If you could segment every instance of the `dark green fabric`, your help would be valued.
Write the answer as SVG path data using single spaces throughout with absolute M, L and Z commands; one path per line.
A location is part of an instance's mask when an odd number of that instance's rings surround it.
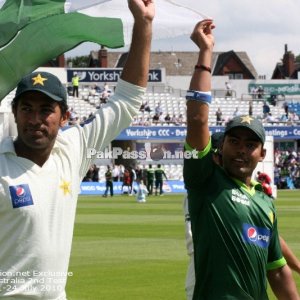
M 122 47 L 124 43 L 123 38 L 123 26 L 120 19 L 108 18 L 96 18 L 78 13 L 70 13 L 68 14 L 56 15 L 39 20 L 32 23 L 23 28 L 15 39 L 0 51 L 0 101 L 12 90 L 13 90 L 24 75 L 28 74 L 48 61 L 86 41 L 94 42 L 109 48 L 115 48 Z
M 248 300 L 268 300 L 266 289 L 267 284 L 266 277 L 267 263 L 280 260 L 282 256 L 277 229 L 277 220 L 273 202 L 262 192 L 257 190 L 252 196 L 227 175 L 224 170 L 213 162 L 211 151 L 202 158 L 198 159 L 185 159 L 184 164 L 184 179 L 188 194 L 189 204 L 194 246 L 196 280 L 194 300 L 206 299 L 211 300 L 229 299 Z M 269 246 L 264 248 L 246 240 L 243 236 L 244 228 L 247 224 L 270 231 Z M 261 239 L 262 235 L 256 238 Z

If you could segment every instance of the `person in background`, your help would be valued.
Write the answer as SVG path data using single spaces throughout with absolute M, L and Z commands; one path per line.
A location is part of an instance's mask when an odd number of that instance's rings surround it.
M 138 187 L 136 197 L 136 201 L 139 203 L 145 203 L 146 201 L 146 196 L 148 195 L 148 191 L 146 187 L 143 182 L 143 180 L 141 180 L 138 185 Z
M 149 195 L 152 195 L 153 194 L 154 178 L 154 169 L 152 168 L 152 164 L 149 164 L 149 166 L 147 170 L 147 189 L 149 193 Z
M 112 198 L 114 194 L 113 189 L 113 180 L 111 167 L 108 164 L 107 169 L 107 170 L 105 174 L 106 184 L 106 189 L 103 195 L 103 197 L 107 197 L 108 191 L 110 191 L 110 195 Z
M 131 181 L 130 172 L 128 168 L 125 168 L 124 171 L 123 178 L 123 182 L 122 187 L 121 189 L 124 194 L 124 187 L 127 187 L 127 194 L 130 195 L 131 193 Z
M 99 167 L 96 166 L 96 164 L 93 164 L 93 172 L 92 181 L 95 182 L 99 182 Z
M 120 175 L 120 167 L 118 165 L 114 165 L 112 172 L 113 180 L 115 182 L 119 181 Z
M 77 73 L 75 71 L 74 74 L 72 78 L 72 83 L 73 93 L 73 97 L 74 97 L 78 98 L 79 96 L 79 83 L 80 79 Z
M 159 192 L 160 197 L 161 196 L 163 195 L 163 178 L 164 176 L 166 180 L 168 180 L 166 175 L 162 167 L 161 168 L 161 164 L 158 164 L 157 167 L 154 172 L 155 182 L 155 195 L 157 196 Z

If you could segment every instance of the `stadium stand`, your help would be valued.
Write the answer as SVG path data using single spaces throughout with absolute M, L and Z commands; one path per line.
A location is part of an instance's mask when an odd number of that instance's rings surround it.
M 276 103 L 276 105 L 270 105 L 270 112 L 273 120 L 263 119 L 263 104 L 266 99 L 252 99 L 250 94 L 250 98 L 224 97 L 214 97 L 210 107 L 209 122 L 209 126 L 216 126 L 216 112 L 219 107 L 222 111 L 223 125 L 232 117 L 234 110 L 238 107 L 239 113 L 248 115 L 250 102 L 252 105 L 252 114 L 256 117 L 261 118 L 265 126 L 282 126 L 299 124 L 300 105 L 300 101 L 294 100 L 287 100 Z M 159 93 L 147 92 L 144 97 L 144 101 L 148 103 L 151 111 L 140 111 L 138 115 L 133 121 L 132 126 L 185 126 L 186 120 L 185 114 L 186 106 L 186 101 L 184 97 L 172 93 L 166 92 Z M 86 86 L 79 89 L 79 95 L 78 99 L 68 94 L 68 104 L 71 110 L 76 113 L 80 122 L 89 118 L 102 105 L 100 93 L 92 91 L 91 87 Z M 182 180 L 182 164 L 167 162 L 164 166 L 165 172 L 170 180 Z M 280 167 L 281 175 L 277 182 L 278 188 L 283 188 L 287 186 L 288 178 L 284 172 L 287 168 L 289 173 L 292 171 L 286 165 L 278 164 Z M 11 110 L 11 102 L 16 91 L 12 91 L 2 100 L 0 108 L 3 113 Z M 161 120 L 153 123 L 152 118 L 155 112 L 155 107 L 160 103 L 162 111 L 162 116 Z M 298 169 L 298 155 L 297 157 L 297 167 L 293 174 L 298 174 L 292 177 L 293 186 L 299 187 L 300 177 Z M 104 178 L 104 174 L 106 170 L 106 166 L 99 165 L 99 176 L 100 180 Z M 284 105 L 288 105 L 289 118 L 283 118 L 286 113 Z M 170 122 L 165 122 L 164 118 L 168 114 L 172 117 Z M 141 166 L 143 169 L 149 166 L 146 164 Z M 177 119 L 182 114 L 182 120 Z M 296 164 L 293 164 L 294 169 Z

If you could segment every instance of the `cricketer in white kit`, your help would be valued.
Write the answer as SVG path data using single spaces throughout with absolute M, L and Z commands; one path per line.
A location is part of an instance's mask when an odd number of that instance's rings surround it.
M 135 19 L 131 48 L 121 78 L 118 83 L 114 94 L 110 99 L 109 103 L 96 112 L 93 121 L 81 127 L 75 126 L 63 131 L 58 129 L 67 122 L 68 112 L 63 110 L 67 102 L 66 91 L 57 77 L 47 72 L 35 72 L 24 77 L 18 85 L 13 106 L 13 110 L 19 135 L 14 139 L 10 137 L 4 139 L 0 145 L 0 298 L 15 300 L 31 299 L 58 300 L 66 299 L 65 287 L 68 276 L 73 275 L 68 270 L 77 200 L 81 181 L 92 162 L 92 158 L 87 158 L 87 148 L 94 148 L 98 151 L 103 149 L 125 128 L 129 126 L 134 116 L 138 113 L 147 82 L 148 77 L 154 6 L 151 0 L 129 0 L 129 7 Z

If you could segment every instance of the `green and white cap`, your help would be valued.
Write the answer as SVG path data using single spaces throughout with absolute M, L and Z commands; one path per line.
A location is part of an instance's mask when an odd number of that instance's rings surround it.
M 24 93 L 30 91 L 37 91 L 42 93 L 46 95 L 53 100 L 59 102 L 67 102 L 67 96 L 66 89 L 58 78 L 54 75 L 50 73 L 46 72 L 34 72 L 24 77 L 18 84 L 15 96 L 14 101 L 18 98 Z

